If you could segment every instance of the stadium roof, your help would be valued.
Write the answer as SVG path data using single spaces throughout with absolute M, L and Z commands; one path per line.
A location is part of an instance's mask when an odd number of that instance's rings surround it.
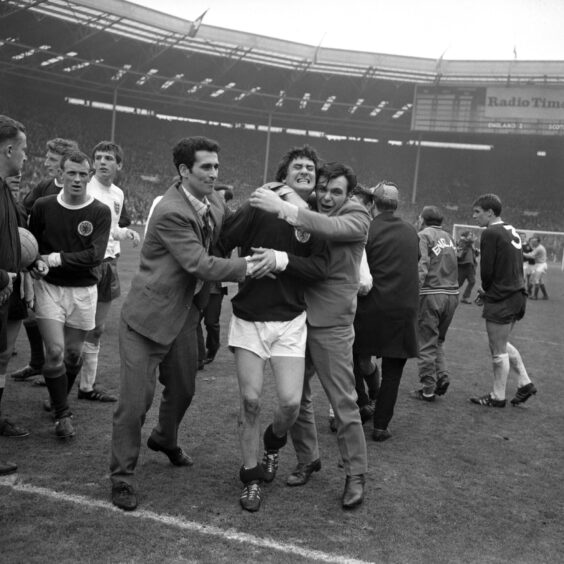
M 389 55 L 310 46 L 189 21 L 120 0 L 4 0 L 0 5 L 0 71 L 9 78 L 38 80 L 64 91 L 66 95 L 111 102 L 117 92 L 118 103 L 155 109 L 161 112 L 179 112 L 203 119 L 249 119 L 267 121 L 269 114 L 275 124 L 313 129 L 334 125 L 345 131 L 380 131 L 406 133 L 410 128 L 412 104 L 416 85 L 481 86 L 495 84 L 564 85 L 564 62 L 546 61 L 453 61 Z

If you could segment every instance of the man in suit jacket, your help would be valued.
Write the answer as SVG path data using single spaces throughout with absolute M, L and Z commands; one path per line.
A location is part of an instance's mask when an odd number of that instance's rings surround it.
M 171 186 L 156 207 L 150 220 L 141 253 L 140 265 L 122 309 L 120 328 L 120 347 L 121 365 L 119 401 L 113 419 L 111 474 L 113 503 L 124 510 L 133 510 L 138 504 L 132 476 L 139 456 L 142 424 L 153 400 L 157 366 L 160 381 L 164 386 L 160 406 L 158 423 L 152 432 L 147 444 L 150 449 L 163 452 L 175 466 L 190 466 L 192 461 L 177 444 L 178 427 L 193 397 L 198 361 L 196 328 L 206 296 L 206 281 L 221 280 L 242 281 L 252 265 L 247 258 L 224 259 L 209 255 L 210 246 L 217 241 L 227 207 L 213 191 L 218 174 L 218 144 L 203 137 L 183 138 L 174 148 L 172 156 L 181 180 Z
M 381 384 L 375 408 L 373 440 L 382 441 L 392 436 L 387 427 L 392 418 L 403 368 L 408 358 L 416 357 L 418 353 L 417 330 L 417 318 L 419 299 L 418 263 L 419 257 L 419 239 L 415 228 L 394 214 L 398 204 L 399 192 L 393 183 L 382 181 L 376 186 L 373 196 L 377 214 L 370 226 L 366 248 L 367 257 L 373 280 L 373 287 L 366 297 L 359 297 L 354 325 L 355 331 L 354 353 L 362 357 L 382 357 Z
M 306 484 L 312 473 L 321 467 L 311 392 L 311 378 L 315 369 L 333 407 L 337 423 L 337 439 L 346 475 L 345 487 L 342 499 L 342 508 L 349 509 L 362 504 L 364 493 L 364 476 L 367 470 L 366 444 L 359 411 L 356 401 L 355 380 L 353 372 L 352 349 L 354 338 L 353 323 L 359 286 L 359 269 L 371 217 L 365 207 L 349 198 L 350 192 L 356 185 L 356 177 L 352 169 L 346 165 L 333 162 L 322 165 L 315 191 L 318 213 L 280 200 L 271 190 L 258 189 L 251 198 L 251 204 L 284 217 L 288 223 L 329 241 L 329 274 L 327 278 L 307 286 L 305 292 L 307 311 L 307 347 L 314 370 L 306 370 L 299 415 L 291 430 L 292 440 L 297 453 L 298 465 L 286 482 L 292 487 Z M 287 272 L 299 271 L 305 258 L 290 255 Z

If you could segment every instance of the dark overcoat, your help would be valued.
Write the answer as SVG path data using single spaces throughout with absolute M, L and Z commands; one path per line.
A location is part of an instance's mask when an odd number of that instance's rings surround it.
M 368 262 L 373 279 L 373 287 L 367 296 L 358 298 L 357 310 L 354 323 L 355 333 L 354 352 L 357 354 L 396 358 L 409 358 L 416 357 L 418 353 L 417 334 L 417 320 L 419 297 L 418 268 L 419 252 L 419 238 L 414 227 L 391 212 L 383 212 L 374 218 L 369 229 L 366 250 Z

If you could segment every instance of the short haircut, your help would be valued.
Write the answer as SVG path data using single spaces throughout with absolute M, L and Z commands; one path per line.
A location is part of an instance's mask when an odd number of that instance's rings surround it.
M 357 184 L 351 192 L 351 195 L 356 197 L 359 200 L 366 206 L 373 204 L 373 194 L 371 190 L 367 187 L 361 184 Z
M 346 178 L 347 184 L 347 194 L 350 194 L 357 184 L 357 178 L 352 168 L 348 165 L 337 162 L 329 162 L 322 165 L 319 169 L 317 175 L 318 179 L 322 177 L 326 178 L 328 181 L 343 176 Z
M 215 191 L 219 192 L 223 191 L 224 193 L 223 195 L 225 202 L 232 200 L 234 198 L 233 189 L 231 186 L 224 184 L 217 184 L 213 187 Z
M 431 226 L 441 226 L 443 222 L 444 217 L 440 209 L 436 206 L 425 206 L 422 211 L 420 215 L 426 225 Z
M 529 241 L 533 239 L 536 239 L 539 243 L 540 244 L 542 240 L 542 239 L 540 235 L 535 233 L 529 239 Z
M 502 203 L 499 197 L 494 194 L 490 193 L 488 194 L 484 194 L 480 196 L 473 202 L 472 207 L 479 207 L 485 211 L 491 210 L 495 216 L 500 216 L 502 209 Z
M 26 133 L 25 127 L 19 122 L 9 117 L 4 115 L 0 115 L 0 143 L 4 143 L 6 141 L 15 139 L 19 133 Z
M 92 153 L 92 159 L 95 159 L 96 152 L 102 152 L 113 153 L 118 164 L 122 163 L 123 157 L 123 151 L 120 145 L 110 141 L 101 141 L 93 148 Z
M 460 233 L 461 238 L 462 237 L 466 237 L 470 236 L 471 232 L 472 231 L 466 230 Z
M 182 138 L 173 148 L 173 158 L 174 164 L 179 174 L 180 174 L 179 167 L 183 163 L 191 172 L 196 159 L 195 155 L 197 151 L 205 151 L 219 153 L 220 149 L 219 144 L 215 141 L 201 136 Z
M 88 164 L 90 170 L 92 166 L 90 158 L 84 153 L 78 150 L 74 151 L 71 151 L 64 154 L 61 160 L 60 168 L 64 171 L 64 166 L 67 161 L 82 164 L 85 160 Z
M 283 156 L 278 165 L 275 177 L 275 180 L 279 182 L 283 182 L 288 174 L 288 169 L 292 161 L 301 158 L 305 158 L 310 160 L 314 163 L 316 175 L 316 179 L 320 163 L 320 158 L 316 150 L 312 147 L 308 145 L 304 145 L 301 147 L 295 147 L 291 149 Z
M 78 151 L 79 149 L 78 143 L 76 141 L 62 138 L 55 138 L 47 141 L 46 146 L 47 151 L 50 151 L 57 154 L 61 157 L 67 153 L 73 151 Z
M 381 212 L 384 211 L 395 211 L 398 206 L 399 193 L 396 183 L 386 180 L 381 180 L 375 187 L 373 191 L 374 200 L 377 210 Z

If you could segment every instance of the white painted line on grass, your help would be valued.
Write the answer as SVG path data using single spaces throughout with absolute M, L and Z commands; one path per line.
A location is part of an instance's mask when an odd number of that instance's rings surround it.
M 300 547 L 289 543 L 282 543 L 271 539 L 258 537 L 231 529 L 223 529 L 210 525 L 206 525 L 172 516 L 145 510 L 138 510 L 130 512 L 124 512 L 109 502 L 95 499 L 89 497 L 55 491 L 47 488 L 29 485 L 19 481 L 17 473 L 8 476 L 0 477 L 0 486 L 8 487 L 19 492 L 38 495 L 60 502 L 72 503 L 80 506 L 93 507 L 118 513 L 125 518 L 145 519 L 186 531 L 251 545 L 257 547 L 294 555 L 315 561 L 342 564 L 370 564 L 369 562 Z

